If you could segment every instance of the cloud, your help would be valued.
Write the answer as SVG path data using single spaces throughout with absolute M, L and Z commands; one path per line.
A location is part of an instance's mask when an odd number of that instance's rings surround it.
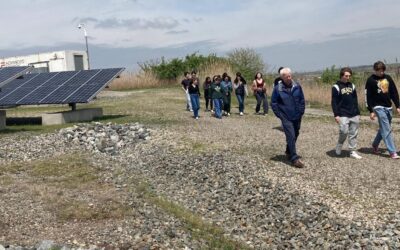
M 178 20 L 170 17 L 159 17 L 151 19 L 139 18 L 130 18 L 126 19 L 110 18 L 101 20 L 91 17 L 87 17 L 85 18 L 80 18 L 79 21 L 81 23 L 89 23 L 93 24 L 95 28 L 104 29 L 108 29 L 123 28 L 131 30 L 140 30 L 155 29 L 159 30 L 172 29 L 178 27 L 180 24 Z
M 392 27 L 384 27 L 380 28 L 366 29 L 352 32 L 342 33 L 334 33 L 330 35 L 328 40 L 335 39 L 351 38 L 358 37 L 364 37 L 375 36 L 390 35 L 390 32 L 394 32 L 394 33 L 398 32 L 398 28 Z
M 189 33 L 189 30 L 172 30 L 164 33 L 170 35 L 175 35 Z
M 72 21 L 74 22 L 83 23 L 87 24 L 85 23 L 92 23 L 90 22 L 94 23 L 99 22 L 99 20 L 95 18 L 89 17 L 85 18 L 78 19 L 80 18 L 74 18 Z

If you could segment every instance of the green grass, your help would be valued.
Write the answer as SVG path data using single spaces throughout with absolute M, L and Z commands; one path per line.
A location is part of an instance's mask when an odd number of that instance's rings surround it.
M 184 111 L 185 100 L 182 92 L 179 86 L 170 86 L 163 88 L 139 89 L 131 91 L 121 91 L 124 92 L 129 92 L 129 95 L 121 97 L 105 97 L 93 100 L 90 104 L 78 104 L 76 109 L 89 108 L 103 108 L 104 117 L 94 120 L 101 122 L 125 123 L 134 122 L 139 122 L 148 126 L 165 127 L 177 125 L 184 125 L 185 121 L 182 119 L 180 110 Z M 45 106 L 22 106 L 7 110 L 7 117 L 37 117 L 44 113 L 66 111 L 71 109 L 65 105 L 47 105 Z M 69 124 L 45 126 L 39 125 L 12 125 L 0 132 L 0 137 L 9 134 L 24 132 L 36 134 L 53 132 L 62 128 L 72 126 L 77 123 L 69 123 Z M 246 99 L 246 112 L 252 113 L 256 102 L 251 93 Z M 238 104 L 234 92 L 231 97 L 232 105 L 232 112 L 236 112 Z M 204 97 L 202 96 L 202 105 L 201 109 L 204 109 Z
M 0 186 L 8 186 L 14 183 L 14 179 L 9 175 L 0 175 Z
M 19 174 L 23 173 L 32 178 L 40 180 L 44 183 L 62 186 L 64 188 L 75 188 L 84 184 L 96 181 L 98 170 L 91 166 L 86 156 L 75 154 L 70 155 L 65 155 L 53 157 L 49 159 L 46 159 L 29 162 L 20 162 L 8 164 L 0 168 L 0 174 Z
M 179 106 L 183 106 L 184 101 L 182 92 L 175 88 L 168 87 L 160 89 L 142 89 L 128 92 L 132 95 L 116 98 L 104 98 L 96 99 L 88 104 L 78 104 L 76 109 L 91 108 L 103 108 L 104 117 L 94 120 L 101 122 L 126 123 L 133 122 L 139 122 L 146 125 L 153 126 L 166 126 L 183 123 L 175 113 Z M 71 109 L 65 105 L 49 105 L 47 106 L 21 106 L 7 110 L 7 117 L 37 117 L 44 113 L 66 111 Z M 50 133 L 65 127 L 72 126 L 77 123 L 68 123 L 70 124 L 43 126 L 41 125 L 13 125 L 9 126 L 4 130 L 0 132 L 0 137 L 9 134 L 13 134 L 22 132 L 26 132 L 34 134 L 46 133 Z
M 39 134 L 52 133 L 61 129 L 62 128 L 73 126 L 73 125 L 77 123 L 68 123 L 70 124 L 54 125 L 43 126 L 41 125 L 15 125 L 7 126 L 5 130 L 0 130 L 0 137 L 3 136 L 10 134 L 14 134 L 18 133 L 27 132 L 31 134 Z

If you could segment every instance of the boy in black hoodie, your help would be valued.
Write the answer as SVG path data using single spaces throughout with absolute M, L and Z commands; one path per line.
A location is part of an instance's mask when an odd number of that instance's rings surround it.
M 335 120 L 339 125 L 339 136 L 335 151 L 336 155 L 341 155 L 341 151 L 344 143 L 347 137 L 349 138 L 348 141 L 350 152 L 350 157 L 357 159 L 361 159 L 362 158 L 356 151 L 358 130 L 360 117 L 360 113 L 358 105 L 357 94 L 354 84 L 349 81 L 352 74 L 352 70 L 348 67 L 340 69 L 340 80 L 335 83 L 332 88 L 332 97 L 331 101 L 332 109 L 334 114 Z
M 374 121 L 377 116 L 379 125 L 379 130 L 372 144 L 373 152 L 375 153 L 379 153 L 379 145 L 382 139 L 383 140 L 392 159 L 399 159 L 394 141 L 394 139 L 391 125 L 392 117 L 392 102 L 394 103 L 397 113 L 400 114 L 400 105 L 398 92 L 395 84 L 393 80 L 389 75 L 385 74 L 386 67 L 384 63 L 378 60 L 373 66 L 375 73 L 368 78 L 365 87 L 367 107 L 370 112 L 370 119 Z

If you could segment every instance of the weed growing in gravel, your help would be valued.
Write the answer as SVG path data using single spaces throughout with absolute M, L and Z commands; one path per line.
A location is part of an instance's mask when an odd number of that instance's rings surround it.
M 113 198 L 101 199 L 97 199 L 95 204 L 85 201 L 75 199 L 71 199 L 65 200 L 60 201 L 58 197 L 52 197 L 47 201 L 51 204 L 50 206 L 51 210 L 56 216 L 59 220 L 66 221 L 76 220 L 79 221 L 97 220 L 112 219 L 120 219 L 130 215 L 132 215 L 132 209 L 127 205 L 121 203 Z
M 0 168 L 0 184 L 6 184 L 11 185 L 18 182 L 18 185 L 31 199 L 39 201 L 52 214 L 59 220 L 64 221 L 75 220 L 79 221 L 113 219 L 119 219 L 132 214 L 132 209 L 127 205 L 121 202 L 118 195 L 116 195 L 113 187 L 99 182 L 98 175 L 100 170 L 93 166 L 89 160 L 89 156 L 77 154 L 63 155 L 36 161 L 10 164 Z
M 50 161 L 45 161 L 39 162 L 30 167 L 31 176 L 41 179 L 47 183 L 51 184 L 53 183 L 61 186 L 65 188 L 76 188 L 84 184 L 86 184 L 96 180 L 96 169 L 93 168 L 85 157 L 81 157 L 72 155 L 70 156 L 64 156 L 49 162 Z
M 5 176 L 0 176 L 0 186 L 6 186 L 10 185 L 14 183 L 14 181 L 12 177 L 8 175 L 3 175 Z
M 136 192 L 140 193 L 142 197 L 143 197 L 147 200 L 185 223 L 188 231 L 190 231 L 195 238 L 202 239 L 206 241 L 210 249 L 248 249 L 246 246 L 238 242 L 229 239 L 224 236 L 224 231 L 219 227 L 206 222 L 200 216 L 177 204 L 167 200 L 167 199 L 156 194 L 152 189 L 150 185 L 146 182 L 141 181 L 137 181 L 135 188 Z

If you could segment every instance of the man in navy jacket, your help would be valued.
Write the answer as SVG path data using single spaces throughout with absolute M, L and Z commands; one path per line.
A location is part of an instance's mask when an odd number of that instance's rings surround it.
M 296 152 L 296 143 L 299 133 L 302 117 L 305 111 L 305 101 L 303 92 L 301 86 L 292 79 L 292 74 L 290 68 L 283 68 L 280 72 L 281 80 L 274 88 L 271 99 L 271 106 L 274 113 L 281 121 L 285 133 L 287 145 L 285 153 L 294 166 L 300 168 L 304 168 L 304 163 L 301 162 Z

